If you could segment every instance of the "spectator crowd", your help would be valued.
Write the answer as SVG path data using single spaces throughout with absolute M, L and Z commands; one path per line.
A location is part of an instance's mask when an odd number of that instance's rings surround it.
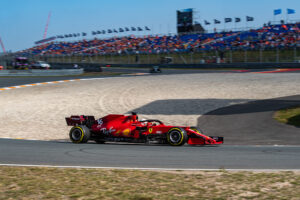
M 143 54 L 185 52 L 191 52 L 207 50 L 252 49 L 258 49 L 287 48 L 300 47 L 300 23 L 293 24 L 267 25 L 261 28 L 249 30 L 248 31 L 211 33 L 193 34 L 189 34 L 178 36 L 151 36 L 137 37 L 133 36 L 121 37 L 116 37 L 108 39 L 100 39 L 84 40 L 73 42 L 55 42 L 47 43 L 21 51 L 20 53 L 24 55 L 94 55 L 117 54 Z

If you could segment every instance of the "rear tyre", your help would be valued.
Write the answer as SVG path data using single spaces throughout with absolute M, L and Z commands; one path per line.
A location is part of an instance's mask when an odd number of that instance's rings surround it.
M 175 127 L 176 128 L 172 128 L 168 131 L 167 136 L 167 141 L 170 145 L 175 146 L 180 146 L 185 144 L 188 139 L 188 137 L 186 131 L 184 129 Z
M 72 127 L 69 134 L 70 140 L 74 143 L 87 143 L 90 138 L 90 130 L 85 126 L 83 126 L 79 125 L 81 126 L 76 126 Z

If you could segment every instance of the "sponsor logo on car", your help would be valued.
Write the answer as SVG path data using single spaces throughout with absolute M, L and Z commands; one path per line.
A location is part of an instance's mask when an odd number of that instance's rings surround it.
M 116 131 L 117 130 L 112 127 L 108 128 L 110 129 L 103 128 L 99 130 L 104 134 L 108 135 Z
M 128 127 L 127 129 L 123 130 L 123 132 L 122 132 L 124 136 L 129 136 L 129 135 L 131 131 Z

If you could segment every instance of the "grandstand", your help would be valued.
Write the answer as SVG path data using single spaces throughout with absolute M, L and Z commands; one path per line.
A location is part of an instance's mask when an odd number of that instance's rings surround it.
M 180 35 L 149 36 L 139 37 L 132 36 L 120 37 L 115 37 L 107 39 L 100 39 L 84 40 L 73 42 L 52 42 L 36 46 L 19 52 L 24 56 L 52 56 L 77 55 L 88 56 L 119 55 L 167 54 L 207 52 L 216 51 L 220 52 L 225 52 L 229 50 L 233 51 L 250 50 L 277 50 L 296 49 L 300 47 L 300 23 L 294 23 L 292 24 L 287 24 L 267 25 L 257 29 L 252 29 L 245 31 L 236 31 L 212 33 L 202 33 L 194 34 L 192 33 Z

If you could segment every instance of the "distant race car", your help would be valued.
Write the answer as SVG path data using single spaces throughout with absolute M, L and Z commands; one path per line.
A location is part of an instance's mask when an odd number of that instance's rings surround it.
M 153 119 L 143 120 L 139 120 L 135 112 L 130 115 L 123 115 L 111 114 L 96 120 L 94 116 L 83 116 L 85 115 L 66 117 L 67 126 L 73 126 L 69 133 L 70 140 L 74 143 L 85 143 L 89 140 L 93 140 L 97 143 L 104 143 L 108 141 L 119 142 L 126 142 L 143 143 L 154 142 L 176 146 L 180 146 L 186 143 L 193 145 L 214 145 L 223 143 L 223 137 L 211 136 L 206 136 L 197 129 L 193 127 L 173 126 L 169 126 L 162 123 L 161 121 Z
M 51 67 L 50 64 L 47 63 L 43 61 L 38 61 L 34 63 L 33 63 L 31 67 L 34 69 L 49 69 Z
M 159 66 L 152 66 L 154 67 L 150 68 L 149 72 L 152 73 L 162 73 L 162 72 Z

